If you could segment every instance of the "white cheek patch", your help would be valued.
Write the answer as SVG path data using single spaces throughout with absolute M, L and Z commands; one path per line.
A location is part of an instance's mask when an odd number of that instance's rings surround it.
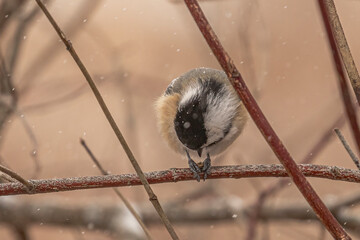
M 210 91 L 207 96 L 200 96 L 204 92 L 203 87 L 199 82 L 195 82 L 185 90 L 183 95 L 179 103 L 179 109 L 184 106 L 190 102 L 195 98 L 199 96 L 205 98 L 207 103 L 206 110 L 203 114 L 204 122 L 204 126 L 206 130 L 207 141 L 203 146 L 207 146 L 211 144 L 224 138 L 225 136 L 226 130 L 229 130 L 228 135 L 231 136 L 237 132 L 233 132 L 234 128 L 231 127 L 232 121 L 236 114 L 236 110 L 240 104 L 240 101 L 237 95 L 238 94 L 234 94 L 231 86 L 225 85 L 216 93 Z M 191 126 L 190 122 L 185 122 L 183 126 L 184 128 L 188 128 Z M 193 119 L 197 119 L 199 117 L 195 112 L 192 116 Z
M 207 131 L 207 137 L 208 137 L 206 145 L 213 143 L 223 138 L 224 138 L 225 133 L 224 131 L 230 127 L 235 114 L 240 102 L 237 96 L 233 94 L 228 87 L 230 86 L 225 86 L 219 91 L 223 92 L 216 96 L 212 93 L 208 94 L 207 104 L 208 102 L 207 110 L 204 116 L 205 127 Z

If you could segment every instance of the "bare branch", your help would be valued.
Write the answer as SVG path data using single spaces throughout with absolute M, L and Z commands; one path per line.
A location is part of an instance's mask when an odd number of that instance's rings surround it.
M 0 166 L 0 171 L 6 174 L 15 179 L 24 186 L 26 191 L 30 194 L 33 189 L 33 184 L 30 182 L 26 180 L 19 175 L 15 172 L 1 165 Z
M 34 194 L 56 192 L 99 188 L 118 187 L 142 185 L 142 183 L 137 174 L 123 174 L 119 175 L 95 176 L 52 179 L 34 180 L 30 180 L 34 187 L 31 193 Z M 232 179 L 257 177 L 288 177 L 286 170 L 281 164 L 271 164 L 269 165 L 244 165 L 222 166 L 214 166 L 208 179 L 234 178 Z M 333 166 L 316 165 L 308 164 L 304 164 L 299 166 L 299 168 L 305 176 L 350 182 L 355 182 L 360 183 L 360 172 L 354 170 Z M 174 182 L 185 181 L 194 181 L 193 174 L 189 168 L 173 168 L 168 170 L 145 173 L 145 176 L 150 184 L 154 184 Z M 4 183 L 0 185 L 0 196 L 11 195 L 28 194 L 23 184 L 17 183 Z
M 299 190 L 321 220 L 324 225 L 334 238 L 341 239 L 351 239 L 330 212 L 301 172 L 297 165 L 273 129 L 250 92 L 243 78 L 230 57 L 222 46 L 218 38 L 207 20 L 198 3 L 197 0 L 184 0 L 195 21 L 207 42 L 221 66 L 228 76 L 231 83 L 239 95 L 249 113 L 265 139 L 287 171 Z
M 7 175 L 3 173 L 0 173 L 0 183 L 10 182 L 14 182 L 15 180 Z
M 348 52 L 351 55 L 347 57 L 348 61 L 350 57 L 353 62 L 350 51 L 348 48 L 344 34 L 339 20 L 336 11 L 334 4 L 332 0 L 318 0 L 318 3 L 325 27 L 328 39 L 332 52 L 333 59 L 337 72 L 338 79 L 340 87 L 344 105 L 352 131 L 353 136 L 357 144 L 357 150 L 360 155 L 360 131 L 359 127 L 356 113 L 355 109 L 351 100 L 348 83 L 345 74 L 343 67 L 343 61 L 347 61 L 343 58 L 341 61 L 341 52 L 344 52 L 345 45 L 347 46 Z M 359 102 L 360 86 L 359 84 L 356 91 L 354 87 L 354 90 Z M 337 39 L 340 42 L 336 43 Z M 356 73 L 357 74 L 356 68 L 354 65 Z M 338 36 L 343 35 L 342 38 Z M 341 43 L 344 46 L 340 46 Z M 338 49 L 337 44 L 339 47 Z
M 25 33 L 26 33 L 27 29 L 40 11 L 39 10 L 35 5 L 34 7 L 30 12 L 30 13 L 21 19 L 17 27 L 13 37 L 11 41 L 10 42 L 11 46 L 7 48 L 10 52 L 8 55 L 9 55 L 9 69 L 10 73 L 14 73 L 15 72 L 16 64 L 18 61 L 19 54 L 21 49 Z
M 359 105 L 360 105 L 360 77 L 353 58 L 348 44 L 342 27 L 341 23 L 337 14 L 336 8 L 333 0 L 318 0 L 321 10 L 323 16 L 323 20 L 327 22 L 330 27 L 325 28 L 327 29 L 329 41 L 333 41 L 337 45 L 338 49 L 337 53 L 334 53 L 334 58 L 336 54 L 337 55 L 341 56 L 342 62 L 344 65 L 351 83 Z M 332 49 L 334 52 L 334 48 L 332 45 Z
M 355 164 L 360 171 L 360 165 L 359 160 L 353 152 L 350 147 L 346 140 L 339 129 L 335 128 L 337 129 L 334 129 L 334 130 L 344 147 L 348 153 Z
M 86 68 L 80 59 L 76 52 L 71 43 L 67 38 L 42 2 L 40 0 L 36 0 L 36 1 L 52 25 L 62 41 L 82 72 L 93 92 L 108 121 L 122 146 L 130 161 L 138 175 L 147 193 L 148 193 L 149 199 L 158 213 L 170 235 L 174 240 L 179 239 L 175 231 L 162 208 L 159 202 L 157 197 L 151 188 L 145 177 L 145 176 L 126 141 L 112 116 L 100 93 Z
M 32 178 L 37 178 L 39 175 L 41 171 L 41 166 L 39 162 L 38 153 L 38 142 L 36 137 L 26 118 L 26 117 L 20 110 L 16 109 L 15 108 L 15 112 L 21 121 L 27 135 L 33 146 L 30 152 L 30 157 L 31 157 L 33 161 L 35 166 L 32 174 Z
M 0 15 L 4 17 L 1 17 L 0 20 L 0 37 L 3 37 L 1 36 L 8 25 L 10 25 L 9 22 L 10 22 L 9 19 L 11 19 L 13 15 L 14 15 L 25 5 L 26 1 L 24 0 L 16 0 L 12 1 L 2 1 L 0 5 Z
M 15 109 L 17 102 L 17 95 L 14 89 L 11 74 L 9 71 L 4 58 L 1 52 L 0 53 L 0 96 L 1 94 L 0 101 L 0 131 L 2 130 L 6 121 Z
M 281 179 L 266 188 L 259 193 L 257 200 L 254 204 L 253 209 L 252 207 L 252 212 L 249 216 L 248 225 L 249 225 L 247 239 L 250 240 L 255 238 L 256 234 L 256 230 L 257 220 L 263 206 L 268 198 L 269 197 L 275 194 L 288 185 L 291 179 Z M 307 164 L 313 161 L 318 155 L 330 142 L 331 137 L 333 136 L 332 129 L 342 126 L 345 122 L 344 118 L 341 114 L 330 127 L 330 128 L 326 130 L 320 138 L 318 142 L 314 145 L 304 157 L 304 159 L 300 162 L 303 164 Z
M 84 139 L 80 138 L 80 142 L 81 144 L 84 148 L 86 152 L 87 152 L 91 159 L 95 164 L 100 171 L 103 175 L 109 175 L 109 172 L 105 170 L 97 159 L 94 155 L 90 149 L 87 145 Z

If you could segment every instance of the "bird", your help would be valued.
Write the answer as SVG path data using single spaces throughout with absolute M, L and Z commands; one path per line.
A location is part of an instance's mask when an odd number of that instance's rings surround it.
M 211 157 L 219 154 L 228 148 L 241 133 L 248 118 L 247 111 L 242 101 L 228 79 L 224 71 L 203 67 L 199 67 L 191 70 L 172 80 L 166 89 L 163 95 L 159 97 L 155 103 L 155 109 L 157 117 L 158 126 L 160 133 L 171 149 L 178 153 L 186 155 L 190 169 L 195 179 L 200 182 L 200 173 L 204 173 L 204 182 L 211 173 Z M 193 159 L 203 155 L 207 155 L 202 164 L 197 164 Z

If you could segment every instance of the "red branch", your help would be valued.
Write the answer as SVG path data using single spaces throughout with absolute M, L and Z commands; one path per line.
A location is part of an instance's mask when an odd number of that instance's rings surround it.
M 82 177 L 36 180 L 28 180 L 33 184 L 33 188 L 30 194 L 48 193 L 53 192 L 70 191 L 74 190 L 99 188 L 120 187 L 141 185 L 141 182 L 136 174 L 122 174 L 120 175 L 92 176 Z M 288 175 L 283 166 L 279 164 L 273 164 L 269 165 L 245 165 L 223 166 L 215 166 L 211 168 L 211 173 L 207 179 L 233 178 L 266 177 L 287 177 Z M 315 165 L 309 164 L 299 165 L 299 168 L 305 176 L 360 183 L 360 173 L 359 171 L 332 166 Z M 166 183 L 184 181 L 194 181 L 192 172 L 187 168 L 173 168 L 175 169 L 145 173 L 146 178 L 150 184 Z M 9 195 L 29 194 L 28 191 L 23 184 L 15 182 L 13 183 L 6 183 L 0 184 L 0 196 Z
M 252 211 L 249 216 L 248 225 L 248 229 L 247 240 L 251 240 L 255 238 L 257 232 L 256 230 L 258 219 L 262 210 L 263 206 L 268 198 L 270 196 L 275 194 L 286 186 L 288 186 L 290 180 L 286 178 L 283 178 L 269 186 L 265 189 L 260 192 L 257 200 L 253 206 Z M 301 162 L 301 164 L 308 164 L 312 162 L 325 148 L 330 142 L 331 137 L 334 136 L 332 129 L 342 126 L 345 121 L 345 119 L 341 114 L 331 126 L 330 128 L 326 130 L 315 145 L 310 149 Z
M 301 193 L 308 202 L 322 222 L 335 239 L 351 239 L 340 225 L 303 175 L 295 162 L 265 117 L 246 85 L 240 73 L 237 69 L 232 60 L 222 46 L 217 36 L 208 22 L 197 1 L 198 0 L 184 0 L 195 21 L 207 42 L 221 66 L 228 76 L 230 81 L 239 95 L 252 118 L 266 140 L 272 149 L 289 174 Z

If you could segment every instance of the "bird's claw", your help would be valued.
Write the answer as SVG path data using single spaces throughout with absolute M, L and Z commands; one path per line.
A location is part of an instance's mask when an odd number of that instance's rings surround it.
M 204 160 L 202 169 L 201 169 L 203 173 L 204 171 L 204 181 L 206 180 L 208 175 L 210 174 L 211 166 L 211 160 L 209 156 L 209 154 L 205 160 Z
M 199 173 L 204 173 L 204 182 L 207 178 L 207 177 L 210 173 L 211 165 L 211 161 L 209 153 L 207 154 L 207 158 L 205 159 L 203 163 L 198 163 L 200 164 L 195 163 L 191 158 L 188 151 L 186 151 L 187 156 L 188 158 L 188 162 L 190 169 L 193 173 L 193 177 L 199 182 L 200 182 L 200 177 Z
M 193 173 L 194 178 L 199 182 L 200 181 L 200 177 L 199 173 L 203 172 L 202 171 L 196 163 L 191 159 L 188 160 L 189 167 L 190 169 Z

